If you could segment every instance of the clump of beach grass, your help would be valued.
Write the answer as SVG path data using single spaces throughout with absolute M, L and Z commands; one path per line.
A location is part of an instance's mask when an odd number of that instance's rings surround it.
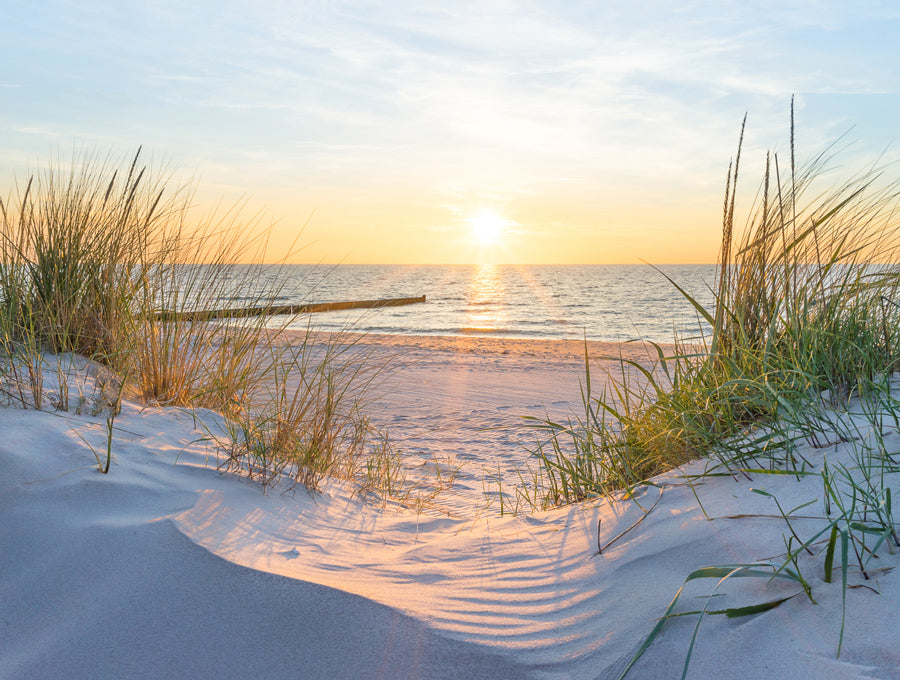
M 196 220 L 191 185 L 178 183 L 143 162 L 140 150 L 122 166 L 86 154 L 58 164 L 18 185 L 0 205 L 0 381 L 8 401 L 39 409 L 45 405 L 41 381 L 46 357 L 76 352 L 110 372 L 115 403 L 124 395 L 154 405 L 211 409 L 226 416 L 233 438 L 227 442 L 217 439 L 232 467 L 251 472 L 267 484 L 287 470 L 294 482 L 315 487 L 324 475 L 358 476 L 361 466 L 375 476 L 390 467 L 375 463 L 366 467 L 368 422 L 362 412 L 365 396 L 380 371 L 346 334 L 317 337 L 304 332 L 287 339 L 285 330 L 297 317 L 262 315 L 225 323 L 202 314 L 239 295 L 248 307 L 275 307 L 284 281 L 281 264 L 265 265 L 267 232 L 256 218 L 244 220 L 240 206 Z M 101 470 L 108 471 L 118 403 L 107 406 L 109 438 Z M 53 402 L 57 408 L 67 408 L 69 387 L 65 371 L 60 371 L 60 389 Z M 389 488 L 394 481 L 366 479 L 367 488 Z M 384 459 L 383 445 L 373 456 Z
M 54 353 L 72 351 L 94 356 L 108 364 L 118 363 L 140 292 L 139 273 L 157 239 L 170 206 L 163 203 L 163 187 L 138 166 L 139 154 L 123 172 L 106 173 L 104 165 L 87 156 L 76 160 L 68 171 L 60 166 L 30 178 L 24 187 L 17 186 L 16 196 L 0 202 L 3 236 L 0 246 L 0 294 L 4 342 L 32 343 Z
M 619 677 L 624 679 L 673 617 L 696 616 L 681 674 L 686 677 L 702 620 L 712 616 L 741 617 L 765 612 L 800 594 L 814 603 L 811 572 L 829 584 L 839 572 L 844 613 L 852 571 L 872 590 L 873 559 L 900 546 L 891 498 L 900 468 L 883 440 L 888 432 L 900 430 L 896 373 L 900 359 L 900 276 L 898 242 L 898 189 L 876 165 L 830 190 L 816 190 L 832 157 L 830 149 L 802 168 L 795 167 L 793 110 L 790 157 L 785 165 L 776 154 L 768 153 L 762 183 L 743 229 L 736 229 L 735 209 L 743 135 L 727 174 L 721 248 L 713 309 L 705 309 L 673 281 L 694 307 L 708 330 L 695 337 L 675 337 L 675 351 L 667 354 L 656 344 L 657 360 L 651 368 L 623 359 L 619 375 L 610 375 L 600 395 L 592 393 L 589 361 L 585 358 L 584 416 L 565 423 L 531 419 L 547 437 L 536 451 L 543 468 L 541 505 L 566 503 L 619 490 L 640 505 L 636 487 L 652 483 L 652 476 L 697 458 L 710 461 L 702 473 L 682 476 L 704 508 L 693 484 L 708 475 L 728 474 L 745 479 L 787 474 L 816 482 L 821 497 L 787 510 L 775 495 L 759 487 L 751 491 L 770 499 L 785 524 L 783 555 L 758 562 L 704 566 L 691 571 L 665 611 Z M 740 607 L 715 606 L 738 577 L 794 583 L 794 593 Z M 715 584 L 699 610 L 681 611 L 683 588 L 712 578 Z M 847 463 L 813 460 L 808 452 L 840 443 L 849 450 Z M 845 615 L 840 616 L 836 655 L 842 650 Z M 798 512 L 816 524 L 799 527 Z M 821 504 L 821 515 L 806 508 Z
M 564 423 L 530 419 L 547 436 L 536 453 L 543 467 L 547 502 L 564 503 L 629 487 L 693 459 L 715 456 L 726 464 L 760 456 L 780 464 L 797 465 L 790 445 L 755 429 L 820 402 L 822 395 L 839 405 L 880 375 L 888 375 L 897 367 L 900 326 L 900 270 L 898 266 L 898 187 L 884 182 L 881 169 L 873 167 L 838 186 L 806 198 L 817 187 L 833 154 L 828 150 L 801 169 L 795 167 L 791 124 L 791 156 L 786 166 L 775 153 L 767 156 L 763 181 L 743 230 L 735 229 L 735 210 L 742 143 L 728 171 L 723 214 L 722 241 L 713 309 L 707 311 L 679 286 L 709 330 L 694 337 L 674 337 L 676 350 L 668 354 L 656 344 L 656 363 L 650 370 L 634 361 L 621 361 L 622 372 L 608 377 L 601 393 L 593 393 L 587 356 L 583 416 Z

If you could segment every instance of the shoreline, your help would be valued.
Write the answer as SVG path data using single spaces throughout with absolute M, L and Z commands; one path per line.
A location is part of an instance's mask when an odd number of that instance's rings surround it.
M 611 357 L 638 361 L 657 359 L 656 346 L 669 356 L 675 351 L 675 343 L 652 343 L 641 341 L 628 341 L 620 342 L 555 338 L 517 338 L 513 337 L 395 334 L 368 332 L 352 332 L 312 331 L 309 336 L 314 343 L 342 340 L 355 345 L 384 348 L 389 347 L 430 351 L 568 360 L 577 360 L 583 364 L 585 356 L 585 345 L 590 359 L 604 361 Z M 299 340 L 307 335 L 305 331 L 289 329 L 280 332 L 280 337 L 290 340 Z

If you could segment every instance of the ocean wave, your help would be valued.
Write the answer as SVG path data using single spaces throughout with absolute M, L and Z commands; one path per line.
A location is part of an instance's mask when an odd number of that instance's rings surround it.
M 457 332 L 467 335 L 472 334 L 472 335 L 479 334 L 489 334 L 508 335 L 515 332 L 515 329 L 509 328 L 483 327 L 465 327 L 457 329 Z
M 309 319 L 314 326 L 335 331 L 348 325 L 360 331 L 401 334 L 526 337 L 581 337 L 585 332 L 590 339 L 611 340 L 640 336 L 662 342 L 672 341 L 673 328 L 697 332 L 698 325 L 689 305 L 673 286 L 643 265 L 621 265 L 497 267 L 499 286 L 478 291 L 474 267 L 387 265 L 370 266 L 342 265 L 329 269 L 320 287 L 309 289 L 309 266 L 286 267 L 281 271 L 289 276 L 280 300 L 291 302 L 312 302 L 426 295 L 426 304 L 367 311 L 315 315 Z M 710 305 L 710 294 L 702 281 L 714 278 L 716 265 L 668 267 L 664 269 L 702 304 Z M 251 288 L 234 289 L 221 306 L 238 306 L 255 298 Z

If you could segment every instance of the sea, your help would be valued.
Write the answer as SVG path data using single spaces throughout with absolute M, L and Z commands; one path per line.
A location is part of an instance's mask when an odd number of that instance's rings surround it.
M 294 325 L 300 330 L 309 324 L 318 330 L 334 331 L 351 329 L 373 333 L 397 334 L 623 341 L 639 339 L 670 343 L 676 333 L 682 338 L 696 337 L 707 329 L 687 295 L 707 309 L 711 309 L 716 265 L 667 265 L 656 268 L 646 265 L 339 265 L 262 266 L 250 276 L 260 287 L 275 286 L 280 290 L 274 304 L 297 304 L 425 296 L 425 303 L 398 307 L 318 313 L 299 318 Z M 256 294 L 246 289 L 220 298 L 222 306 L 240 306 Z M 235 274 L 246 281 L 246 271 Z

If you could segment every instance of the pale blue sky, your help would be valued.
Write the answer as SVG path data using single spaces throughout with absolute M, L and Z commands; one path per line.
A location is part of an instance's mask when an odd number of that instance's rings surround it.
M 139 146 L 199 182 L 198 201 L 249 196 L 250 205 L 278 219 L 277 234 L 288 237 L 313 214 L 303 239 L 314 242 L 301 259 L 444 262 L 488 258 L 506 261 L 700 261 L 714 258 L 724 176 L 744 112 L 749 112 L 745 190 L 752 195 L 765 147 L 787 153 L 790 96 L 796 94 L 798 151 L 807 158 L 852 125 L 855 144 L 843 158 L 848 166 L 899 144 L 900 5 L 888 2 L 414 2 L 6 2 L 0 29 L 0 134 L 4 187 L 48 158 L 78 148 L 124 155 Z M 468 219 L 486 211 L 505 219 L 506 235 L 487 252 L 468 236 Z

